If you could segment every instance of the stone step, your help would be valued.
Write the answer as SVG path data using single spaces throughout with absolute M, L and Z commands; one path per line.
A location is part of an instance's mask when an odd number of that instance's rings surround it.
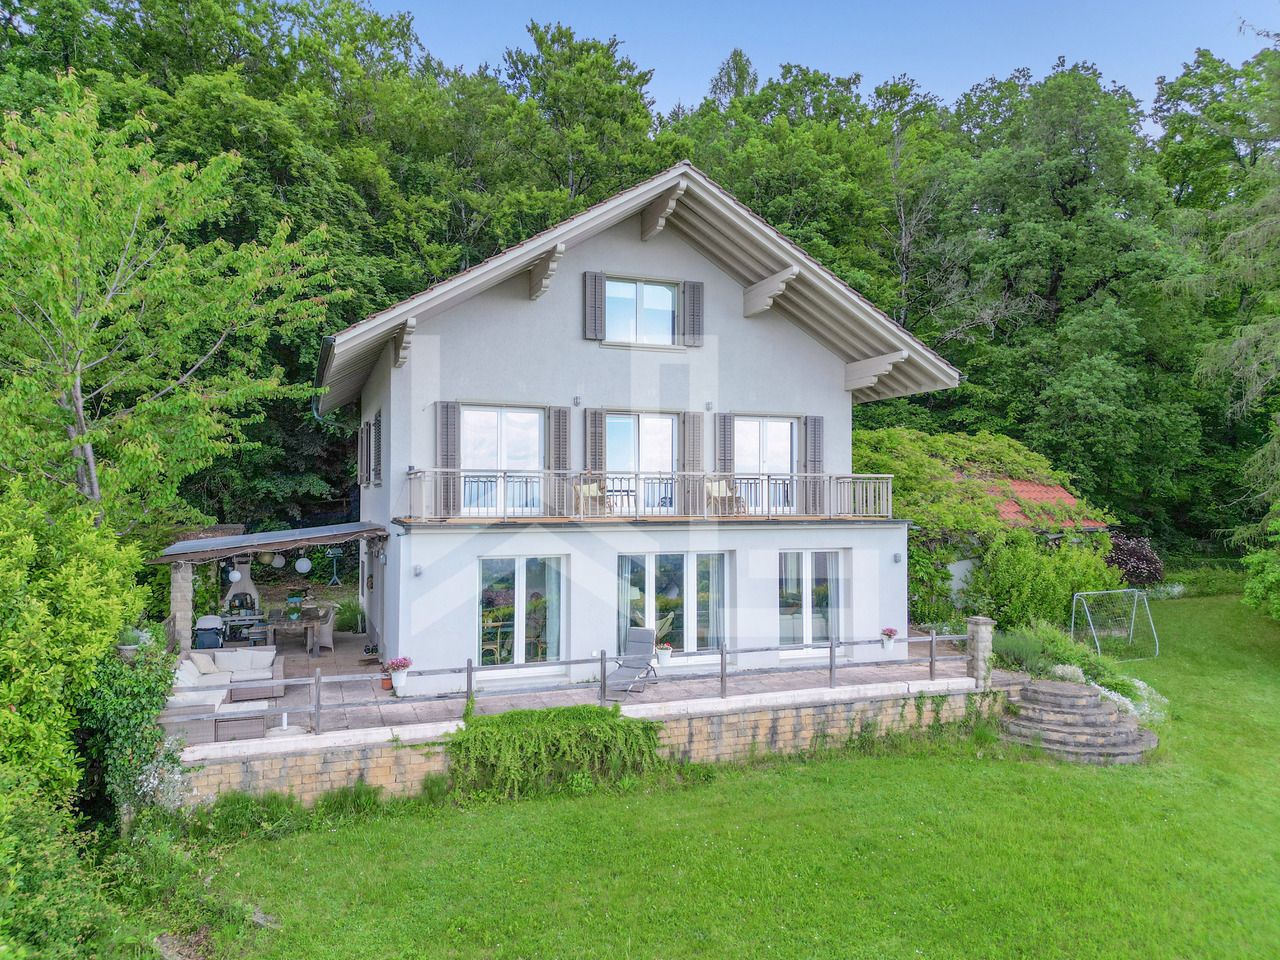
M 1006 732 L 1003 737 L 1008 741 L 1041 748 L 1046 753 L 1072 762 L 1102 765 L 1119 764 L 1135 764 L 1141 762 L 1147 753 L 1156 747 L 1158 742 L 1155 733 L 1140 727 L 1138 733 L 1132 742 L 1121 745 L 1087 745 L 1081 746 L 1045 743 L 1042 739 Z
M 1019 718 L 1008 718 L 1006 722 L 1006 729 L 1011 735 L 1033 739 L 1038 736 L 1044 745 L 1089 746 L 1121 746 L 1135 742 L 1139 737 L 1139 728 L 1135 721 L 1113 725 L 1103 725 L 1087 727 L 1066 727 L 1058 725 L 1030 723 Z
M 1081 708 L 1055 708 L 1037 704 L 1018 701 L 1010 701 L 1016 709 L 1015 715 L 1030 721 L 1063 725 L 1080 725 L 1084 726 L 1113 723 L 1123 716 L 1113 702 L 1105 701 L 1093 707 Z
M 1060 681 L 1036 681 L 1026 684 L 1018 693 L 1016 699 L 1021 702 L 1038 704 L 1052 708 L 1088 707 L 1095 706 L 1101 702 L 1101 695 L 1094 689 L 1085 685 Z

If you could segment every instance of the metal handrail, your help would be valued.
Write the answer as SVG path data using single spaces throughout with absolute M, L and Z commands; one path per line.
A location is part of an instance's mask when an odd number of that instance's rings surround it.
M 433 468 L 408 471 L 401 520 L 408 522 L 453 519 L 502 520 L 553 518 L 572 520 L 695 518 L 707 519 L 733 517 L 776 519 L 799 517 L 862 517 L 885 520 L 892 517 L 892 474 L 861 474 L 611 471 L 482 470 Z
M 881 639 L 857 639 L 775 646 L 739 647 L 730 650 L 723 645 L 711 651 L 683 651 L 684 656 L 710 655 L 718 657 L 719 697 L 724 700 L 728 695 L 728 656 L 786 651 L 826 651 L 828 655 L 828 687 L 837 688 L 837 669 L 928 664 L 930 679 L 936 679 L 937 664 L 971 660 L 969 653 L 938 655 L 937 641 L 966 640 L 966 635 L 939 635 L 932 630 L 927 637 L 906 637 L 896 642 L 929 642 L 929 655 L 883 660 L 837 662 L 836 652 L 840 649 L 882 644 Z M 602 650 L 594 657 L 518 664 L 476 664 L 469 657 L 464 666 L 410 670 L 407 675 L 413 677 L 466 676 L 465 691 L 398 696 L 394 703 L 407 704 L 467 699 L 479 696 L 501 696 L 519 692 L 549 692 L 582 688 L 582 682 L 542 684 L 524 691 L 500 690 L 476 691 L 475 674 L 525 670 L 538 668 L 595 665 L 599 668 L 599 699 L 602 706 L 607 702 L 607 665 L 622 659 L 621 654 L 608 654 Z M 243 715 L 222 714 L 221 719 L 306 713 L 312 714 L 312 733 L 322 732 L 322 715 L 326 707 L 348 709 L 387 705 L 385 698 L 325 704 L 322 693 L 325 684 L 373 680 L 378 674 L 350 674 L 324 676 L 318 667 L 313 676 L 263 681 L 234 681 L 201 686 L 202 690 L 260 689 L 264 687 L 308 686 L 313 688 L 311 703 L 266 707 Z M 646 678 L 646 684 L 704 678 L 712 675 L 681 673 Z M 220 719 L 219 714 L 212 712 L 184 714 L 178 719 L 189 722 Z

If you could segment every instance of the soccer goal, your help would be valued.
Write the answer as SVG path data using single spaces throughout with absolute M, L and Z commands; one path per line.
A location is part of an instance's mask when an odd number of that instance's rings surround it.
M 1105 654 L 1119 660 L 1136 660 L 1157 657 L 1159 650 L 1158 638 L 1151 616 L 1145 591 L 1133 589 L 1075 593 L 1073 600 L 1071 623 L 1071 635 L 1075 641 L 1094 646 L 1098 653 Z

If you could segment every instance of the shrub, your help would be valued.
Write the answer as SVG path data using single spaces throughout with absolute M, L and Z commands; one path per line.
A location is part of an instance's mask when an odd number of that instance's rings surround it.
M 340 632 L 357 633 L 361 631 L 364 614 L 359 602 L 355 600 L 343 600 L 336 606 L 334 628 Z
M 997 536 L 971 575 L 962 599 L 965 612 L 991 617 L 1004 627 L 1022 626 L 1040 620 L 1061 624 L 1069 617 L 1072 597 L 1076 592 L 1119 588 L 1122 584 L 1119 572 L 1104 561 L 1109 546 L 1105 537 L 1054 546 L 1042 544 L 1034 534 L 1026 531 L 1013 531 Z
M 23 485 L 13 480 L 0 490 L 0 705 L 0 763 L 8 763 L 32 775 L 57 798 L 69 798 L 79 779 L 79 761 L 73 738 L 76 725 L 73 709 L 93 688 L 97 665 L 116 642 L 124 626 L 135 621 L 142 606 L 142 592 L 135 588 L 138 554 L 104 526 L 98 526 L 88 510 L 60 510 L 54 518 L 29 498 Z
M 163 733 L 155 720 L 164 707 L 173 679 L 174 657 L 166 651 L 158 626 L 150 628 L 148 640 L 140 644 L 133 661 L 125 661 L 112 649 L 98 661 L 91 692 L 82 696 L 77 708 L 87 735 L 84 749 L 93 767 L 100 771 L 101 790 L 126 820 L 138 805 L 158 801 L 170 803 L 163 795 L 178 761 L 172 750 L 165 747 Z
M 475 716 L 469 704 L 463 728 L 450 736 L 447 746 L 455 788 L 463 796 L 511 799 L 544 793 L 581 792 L 586 786 L 615 780 L 654 768 L 659 764 L 657 723 L 623 716 L 616 705 L 611 709 L 585 705 L 534 710 L 511 711 L 491 716 Z
M 1164 564 L 1152 545 L 1150 539 L 1145 537 L 1131 537 L 1114 532 L 1111 536 L 1111 549 L 1106 558 L 1106 562 L 1119 570 L 1127 583 L 1137 586 L 1149 585 L 1161 581 L 1164 576 Z
M 1078 667 L 1089 682 L 1131 698 L 1137 694 L 1137 686 L 1133 680 L 1121 674 L 1116 661 L 1072 640 L 1070 636 L 1056 625 L 1042 621 L 1036 621 L 1026 626 L 999 631 L 993 639 L 994 665 L 1007 669 L 1019 670 L 1038 677 L 1049 676 L 1054 665 L 1063 664 Z
M 1232 595 L 1239 595 L 1245 592 L 1248 575 L 1246 568 L 1240 563 L 1221 562 L 1187 569 L 1166 572 L 1164 582 L 1149 593 L 1154 599 L 1174 599 L 1186 597 L 1198 597 Z
M 1244 602 L 1274 619 L 1280 619 L 1280 519 L 1271 521 L 1266 548 L 1247 555 L 1242 562 L 1247 573 L 1247 580 L 1244 587 Z
M 0 765 L 0 955 L 40 957 L 44 960 L 59 960 L 86 956 L 111 928 L 113 912 L 96 879 L 82 857 L 83 851 L 67 809 L 42 798 L 36 779 Z

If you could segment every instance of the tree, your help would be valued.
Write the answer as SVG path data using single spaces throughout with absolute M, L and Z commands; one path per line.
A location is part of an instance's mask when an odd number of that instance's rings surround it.
M 227 451 L 243 436 L 243 414 L 263 399 L 300 394 L 301 388 L 287 385 L 262 347 L 269 336 L 314 323 L 323 315 L 326 282 L 312 236 L 293 244 L 283 221 L 264 243 L 201 242 L 198 234 L 227 209 L 237 157 L 223 154 L 203 166 L 161 164 L 155 159 L 151 125 L 138 115 L 116 131 L 99 126 L 97 98 L 69 75 L 62 80 L 62 108 L 7 117 L 0 152 L 0 314 L 10 318 L 0 329 L 0 414 L 11 427 L 0 436 L 0 467 L 56 494 L 74 492 L 119 531 L 134 530 L 143 520 L 161 535 L 165 524 L 189 519 L 192 511 L 179 495 L 180 481 Z
M 724 62 L 710 84 L 707 98 L 717 104 L 721 110 L 725 110 L 734 99 L 755 94 L 758 86 L 758 75 L 749 58 L 741 48 L 734 48 Z

